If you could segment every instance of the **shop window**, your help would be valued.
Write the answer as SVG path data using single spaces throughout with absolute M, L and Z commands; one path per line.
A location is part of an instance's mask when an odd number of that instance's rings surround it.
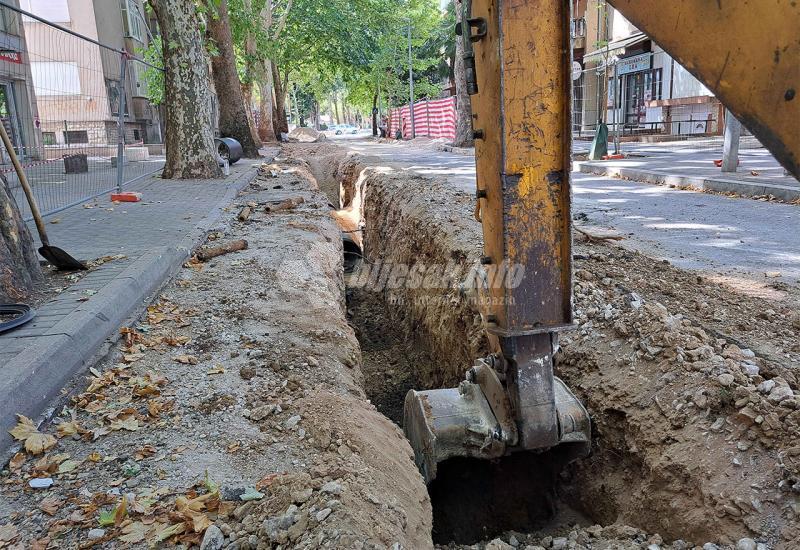
M 57 141 L 56 140 L 56 136 L 55 132 L 43 132 L 42 135 L 43 144 L 47 146 L 48 145 L 56 145 Z
M 80 130 L 78 131 L 65 131 L 65 142 L 68 144 L 89 144 L 88 133 L 86 130 Z
M 652 69 L 651 94 L 650 100 L 658 100 L 662 99 L 662 92 L 663 70 L 661 67 L 656 69 Z

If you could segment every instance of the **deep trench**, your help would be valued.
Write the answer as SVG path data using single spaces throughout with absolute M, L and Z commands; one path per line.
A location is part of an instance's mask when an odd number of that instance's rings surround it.
M 591 523 L 558 498 L 557 485 L 562 470 L 559 449 L 542 453 L 517 453 L 492 461 L 464 458 L 452 459 L 438 465 L 438 477 L 428 486 L 433 512 L 433 541 L 437 544 L 472 544 L 490 539 L 508 531 L 531 533 L 560 524 Z M 404 397 L 410 389 L 433 389 L 422 384 L 421 369 L 427 372 L 436 368 L 436 351 L 429 349 L 416 332 L 399 321 L 405 317 L 397 309 L 404 305 L 388 301 L 383 292 L 348 285 L 346 290 L 348 319 L 360 343 L 365 392 L 380 413 L 402 427 Z M 365 252 L 361 253 L 344 233 L 343 238 L 345 277 L 346 284 L 363 262 L 368 262 L 369 245 L 380 247 L 384 243 L 364 243 Z M 329 175 L 323 188 L 333 189 Z M 338 202 L 338 197 L 332 197 L 332 202 Z

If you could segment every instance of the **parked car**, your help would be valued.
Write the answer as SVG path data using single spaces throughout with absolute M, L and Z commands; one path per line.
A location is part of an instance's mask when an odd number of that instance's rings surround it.
M 348 124 L 343 124 L 338 126 L 337 131 L 337 135 L 346 134 L 344 133 L 351 134 L 356 134 L 358 131 L 358 127 Z

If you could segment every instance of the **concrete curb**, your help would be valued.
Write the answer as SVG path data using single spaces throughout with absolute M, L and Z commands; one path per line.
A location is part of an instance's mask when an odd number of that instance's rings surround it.
M 30 347 L 3 366 L 0 382 L 0 402 L 2 406 L 0 417 L 0 463 L 4 464 L 14 443 L 8 432 L 16 423 L 16 412 L 36 419 L 60 393 L 69 380 L 88 367 L 94 355 L 108 337 L 115 333 L 124 322 L 139 310 L 145 300 L 160 288 L 164 282 L 180 268 L 200 239 L 220 218 L 224 210 L 235 198 L 240 190 L 250 183 L 257 174 L 257 167 L 245 171 L 206 216 L 187 233 L 176 245 L 157 248 L 141 256 L 103 288 L 53 327 L 51 335 L 37 337 Z
M 573 165 L 573 169 L 582 173 L 614 177 L 618 176 L 646 183 L 679 187 L 688 187 L 719 192 L 731 192 L 746 196 L 772 195 L 779 199 L 790 202 L 800 198 L 800 188 L 796 187 L 777 184 L 766 184 L 736 180 L 722 177 L 708 178 L 697 176 L 686 176 L 671 174 L 655 170 L 647 170 L 636 168 L 622 167 L 592 162 L 576 161 Z

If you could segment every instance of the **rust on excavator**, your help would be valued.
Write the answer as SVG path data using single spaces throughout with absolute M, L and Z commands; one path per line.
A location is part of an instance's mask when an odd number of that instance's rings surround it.
M 591 437 L 590 418 L 582 404 L 553 372 L 553 358 L 558 349 L 558 332 L 572 326 L 572 271 L 570 193 L 571 152 L 570 3 L 562 0 L 464 0 L 460 39 L 464 41 L 467 87 L 472 95 L 473 127 L 476 139 L 477 217 L 483 226 L 484 248 L 477 292 L 492 354 L 477 360 L 458 387 L 407 393 L 404 408 L 404 428 L 426 481 L 435 479 L 439 463 L 457 457 L 493 459 L 518 451 L 542 452 L 556 447 L 558 460 L 570 462 L 589 453 Z M 796 98 L 800 77 L 800 8 L 795 0 L 609 0 L 620 11 L 704 82 L 796 177 L 800 152 L 800 98 Z M 523 273 L 515 284 L 490 284 L 509 279 L 497 276 L 510 270 Z
M 790 173 L 800 180 L 800 51 L 800 2 L 792 0 L 608 0 L 616 9 L 663 48 L 712 91 L 721 101 L 761 142 Z
M 466 65 L 476 67 L 467 86 L 472 90 L 473 126 L 476 138 L 477 194 L 484 237 L 484 254 L 481 262 L 483 287 L 478 289 L 481 311 L 493 350 L 490 356 L 477 360 L 458 387 L 407 393 L 404 409 L 404 429 L 415 452 L 415 458 L 427 482 L 436 477 L 438 463 L 456 457 L 496 458 L 517 451 L 544 451 L 559 445 L 567 462 L 588 454 L 590 442 L 589 415 L 563 382 L 553 375 L 553 358 L 558 348 L 558 331 L 572 327 L 572 263 L 570 222 L 571 112 L 569 68 L 571 64 L 570 31 L 570 4 L 561 0 L 466 0 L 460 39 L 468 43 Z M 509 272 L 521 273 L 521 277 L 499 276 Z

